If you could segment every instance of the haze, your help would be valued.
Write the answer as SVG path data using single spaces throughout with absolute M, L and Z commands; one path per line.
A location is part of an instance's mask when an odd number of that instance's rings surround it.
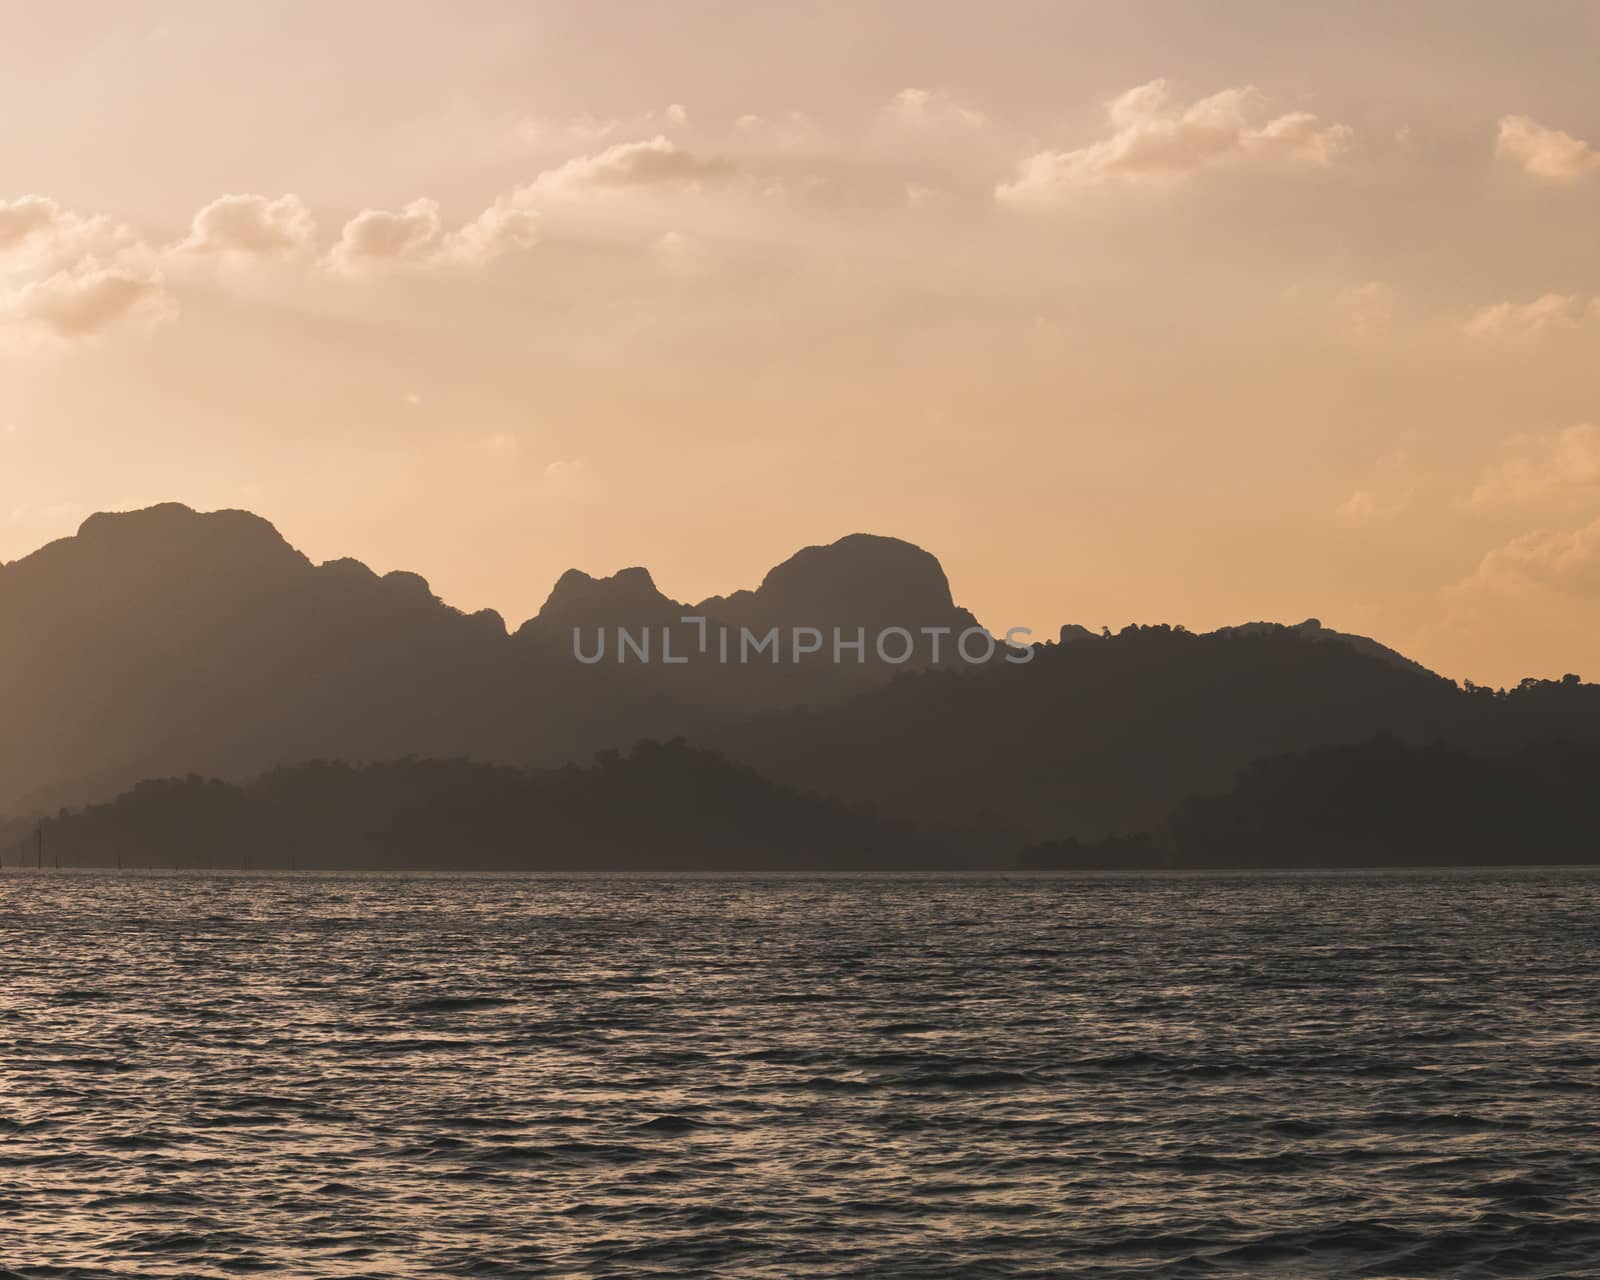
M 689 600 L 748 586 L 793 548 L 863 529 L 909 539 L 939 554 L 959 599 L 993 629 L 1166 620 L 1198 627 L 1310 616 L 1379 638 L 1448 675 L 1490 682 L 1600 670 L 1600 249 L 1600 96 L 1593 91 L 1600 12 L 1585 4 L 818 4 L 814 6 L 385 3 L 0 5 L 0 561 L 71 532 L 89 512 L 173 501 L 260 511 L 309 554 L 419 571 L 455 606 L 530 616 L 563 569 L 649 564 L 667 594 Z

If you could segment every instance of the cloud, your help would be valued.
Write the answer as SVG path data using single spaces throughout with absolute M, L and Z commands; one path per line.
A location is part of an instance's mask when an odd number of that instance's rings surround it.
M 323 260 L 326 266 L 337 273 L 356 274 L 393 267 L 483 266 L 509 252 L 532 247 L 539 238 L 539 213 L 523 204 L 517 192 L 500 198 L 470 222 L 453 231 L 445 232 L 437 201 L 426 198 L 416 199 L 397 211 L 368 209 L 346 222 L 339 239 Z
M 594 155 L 576 158 L 540 175 L 528 190 L 568 193 L 599 189 L 661 188 L 697 191 L 704 184 L 724 181 L 735 173 L 735 165 L 721 157 L 703 157 L 679 146 L 662 134 L 647 141 L 615 144 Z
M 549 495 L 563 495 L 576 493 L 588 483 L 590 469 L 582 459 L 560 459 L 548 463 L 541 471 L 541 489 Z
M 1397 294 L 1392 287 L 1381 281 L 1369 281 L 1362 284 L 1343 289 L 1335 296 L 1334 305 L 1341 326 L 1353 337 L 1363 340 L 1373 338 L 1389 327 L 1394 317 Z
M 1520 164 L 1528 174 L 1549 180 L 1569 181 L 1600 171 L 1600 154 L 1586 142 L 1563 131 L 1547 127 L 1525 115 L 1503 117 L 1499 122 L 1496 147 L 1497 155 Z
M 1553 330 L 1571 328 L 1577 324 L 1584 311 L 1584 302 L 1581 296 L 1548 293 L 1528 303 L 1504 302 L 1481 307 L 1464 324 L 1465 333 L 1480 340 L 1506 342 L 1530 342 Z
M 155 319 L 171 312 L 175 306 L 158 275 L 138 273 L 121 267 L 100 265 L 91 259 L 27 285 L 0 300 L 0 316 L 33 331 L 63 340 L 89 338 L 120 322 L 138 318 Z
M 1485 593 L 1497 594 L 1551 591 L 1591 598 L 1600 597 L 1600 518 L 1574 530 L 1538 530 L 1522 535 L 1486 554 L 1475 573 L 1454 588 L 1455 592 L 1466 595 Z
M 349 273 L 402 263 L 425 261 L 438 252 L 443 240 L 443 229 L 437 201 L 427 198 L 412 201 L 398 211 L 371 209 L 364 210 L 346 223 L 337 242 L 327 255 L 326 264 L 334 270 Z
M 0 252 L 8 251 L 21 246 L 35 237 L 50 234 L 58 227 L 64 213 L 54 201 L 35 195 L 27 195 L 8 202 L 0 202 Z
M 1537 529 L 1514 538 L 1483 555 L 1474 573 L 1443 589 L 1441 630 L 1486 664 L 1509 652 L 1516 652 L 1523 672 L 1533 669 L 1546 677 L 1563 671 L 1582 670 L 1586 662 L 1600 659 L 1595 637 L 1600 634 L 1600 518 L 1573 529 Z
M 838 145 L 817 122 L 803 112 L 791 110 L 768 117 L 751 113 L 739 116 L 734 122 L 735 141 L 747 150 L 756 151 L 768 156 L 811 157 L 833 152 Z
M 626 126 L 622 120 L 585 116 L 562 120 L 527 115 L 517 122 L 513 130 L 517 142 L 530 149 L 578 146 L 591 146 L 622 131 Z
M 656 262 L 669 273 L 686 276 L 703 275 L 711 261 L 706 244 L 701 238 L 675 229 L 671 229 L 658 236 L 652 247 L 652 254 Z
M 509 253 L 534 247 L 540 237 L 540 224 L 538 212 L 519 203 L 519 197 L 515 194 L 499 198 L 475 219 L 445 236 L 438 257 L 440 262 L 471 266 L 486 265 Z
M 1497 506 L 1545 500 L 1564 494 L 1600 492 L 1600 426 L 1585 422 L 1541 437 L 1516 436 L 1508 445 L 1508 457 L 1486 469 L 1470 497 L 1475 506 Z
M 1411 504 L 1413 493 L 1410 487 L 1387 493 L 1365 487 L 1354 491 L 1334 509 L 1336 517 L 1342 522 L 1353 525 L 1369 525 L 1389 522 L 1402 515 Z
M 885 123 L 903 128 L 923 130 L 930 129 L 940 130 L 954 128 L 964 130 L 980 129 L 988 123 L 987 117 L 981 112 L 961 104 L 944 91 L 933 91 L 917 88 L 906 88 L 897 93 L 883 110 L 882 118 Z
M 516 436 L 509 433 L 496 433 L 477 440 L 474 444 L 474 448 L 485 457 L 502 462 L 515 458 L 520 451 L 520 443 Z
M 30 194 L 8 202 L 0 201 L 0 257 L 19 259 L 25 264 L 50 270 L 63 268 L 89 255 L 110 258 L 139 247 L 138 237 L 126 226 L 103 216 L 86 217 L 64 209 L 48 197 Z
M 1316 168 L 1327 167 L 1349 144 L 1353 131 L 1341 124 L 1324 125 L 1310 113 L 1291 113 L 1263 119 L 1262 96 L 1252 87 L 1230 88 L 1186 106 L 1173 103 L 1166 81 L 1156 80 L 1127 91 L 1106 106 L 1111 135 L 1084 147 L 1067 151 L 1043 150 L 1022 161 L 1015 179 L 996 188 L 996 199 L 1017 205 L 1060 203 L 1077 191 L 1114 182 L 1165 183 L 1179 181 L 1207 169 L 1243 162 Z
M 1378 500 L 1370 490 L 1355 490 L 1337 509 L 1336 513 L 1341 519 L 1354 523 L 1363 523 L 1373 518 L 1378 512 Z
M 213 201 L 195 214 L 188 237 L 177 247 L 184 252 L 206 254 L 222 253 L 262 257 L 289 255 L 310 248 L 315 240 L 317 225 L 300 197 L 290 194 L 272 200 L 256 194 L 230 194 Z
M 127 226 L 100 215 L 86 217 L 62 208 L 56 201 L 36 194 L 0 203 L 0 258 L 33 278 L 7 291 L 0 289 L 0 323 L 24 333 L 65 341 L 88 338 L 128 318 L 156 319 L 176 309 L 158 273 L 152 269 L 155 256 Z
M 864 139 L 868 147 L 846 162 L 845 167 L 858 170 L 852 182 L 877 182 L 898 202 L 912 185 L 931 188 L 936 175 L 946 186 L 967 175 L 985 195 L 993 180 L 993 153 L 1000 144 L 986 114 L 952 97 L 947 91 L 912 88 L 901 89 L 877 112 Z M 917 201 L 910 197 L 902 202 L 915 207 Z M 837 146 L 828 149 L 839 159 Z
M 630 133 L 657 132 L 663 129 L 686 128 L 691 121 L 686 107 L 679 103 L 673 103 L 658 111 L 653 109 L 629 118 L 604 118 L 586 115 L 562 119 L 530 115 L 518 119 L 512 131 L 515 140 L 524 147 L 535 150 L 587 147 Z

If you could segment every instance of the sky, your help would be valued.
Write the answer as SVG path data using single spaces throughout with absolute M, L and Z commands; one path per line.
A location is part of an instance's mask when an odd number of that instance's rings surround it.
M 942 559 L 957 599 L 993 629 L 1169 622 L 1196 628 L 1307 617 L 1377 637 L 1450 676 L 1493 685 L 1600 667 L 1600 8 L 1582 3 L 907 3 L 301 3 L 0 2 L 0 562 L 73 532 L 87 514 L 169 501 L 258 511 L 310 556 L 420 572 L 449 604 L 530 617 L 562 571 L 647 565 L 666 593 L 688 601 L 750 585 L 797 548 L 865 530 L 915 541 Z

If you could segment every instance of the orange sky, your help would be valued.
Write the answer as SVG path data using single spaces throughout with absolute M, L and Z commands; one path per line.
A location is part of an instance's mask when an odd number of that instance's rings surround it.
M 748 585 L 796 547 L 862 530 L 908 537 L 941 556 L 958 599 L 992 627 L 1303 619 L 1374 635 L 1451 675 L 1495 683 L 1574 670 L 1600 679 L 1600 148 L 1600 9 L 1571 4 L 820 4 L 0 3 L 0 561 L 72 531 L 87 512 L 166 500 L 258 510 L 311 555 L 421 571 L 451 604 L 528 616 L 563 569 L 648 564 L 666 592 L 689 599 Z

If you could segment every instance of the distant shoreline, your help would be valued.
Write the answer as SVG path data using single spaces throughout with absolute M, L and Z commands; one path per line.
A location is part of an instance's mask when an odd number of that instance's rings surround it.
M 599 879 L 653 881 L 793 882 L 811 880 L 961 881 L 1118 880 L 1309 878 L 1347 878 L 1439 876 L 1538 875 L 1556 873 L 1600 873 L 1599 856 L 1593 862 L 1528 864 L 1503 863 L 1382 866 L 1252 867 L 989 869 L 978 868 L 762 870 L 499 869 L 495 870 L 316 868 L 263 867 L 259 868 L 126 867 L 80 866 L 59 868 L 3 865 L 0 874 L 16 876 L 148 879 L 165 878 L 271 879 L 500 880 L 558 881 Z
M 1180 802 L 1159 829 L 1134 834 L 1032 841 L 1001 817 L 967 826 L 919 825 L 815 792 L 802 793 L 682 740 L 639 743 L 630 754 L 601 752 L 591 767 L 537 771 L 461 760 L 402 760 L 366 765 L 320 761 L 279 769 L 243 785 L 193 776 L 144 782 L 110 801 L 0 827 L 0 862 L 19 869 L 160 867 L 172 870 L 541 873 L 944 873 L 1144 872 L 1590 865 L 1600 863 L 1600 810 L 1591 781 L 1600 774 L 1600 745 L 1545 744 L 1502 755 L 1481 755 L 1378 738 L 1370 742 L 1274 757 L 1249 766 L 1229 790 Z

